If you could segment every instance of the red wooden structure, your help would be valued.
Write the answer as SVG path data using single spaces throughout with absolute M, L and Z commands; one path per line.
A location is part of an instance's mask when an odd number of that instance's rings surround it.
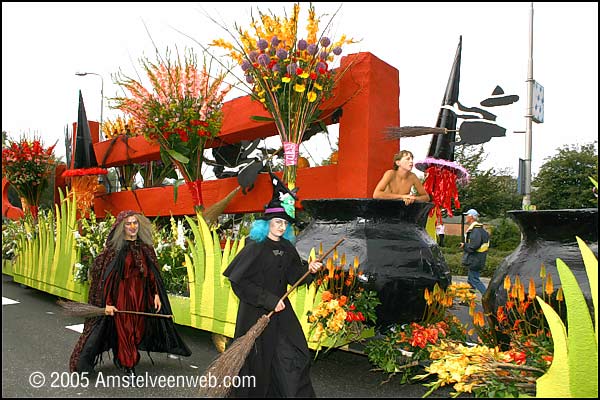
M 305 199 L 344 198 L 370 198 L 375 187 L 385 170 L 391 168 L 393 156 L 398 150 L 398 142 L 385 139 L 384 131 L 387 126 L 399 126 L 399 71 L 372 54 L 367 52 L 348 55 L 342 59 L 340 68 L 350 67 L 334 90 L 334 96 L 322 105 L 323 115 L 329 115 L 340 106 L 344 109 L 339 124 L 338 164 L 298 169 L 297 182 L 299 203 Z M 101 194 L 94 199 L 94 207 L 97 217 L 103 218 L 108 210 L 113 216 L 126 209 L 138 210 L 150 217 L 160 215 L 189 215 L 194 213 L 191 194 L 184 186 L 179 186 L 177 202 L 174 202 L 173 186 L 164 186 Z M 269 116 L 261 105 L 246 95 L 224 103 L 222 134 L 207 147 L 213 147 L 277 135 L 274 123 L 252 121 L 249 117 L 253 115 Z M 148 143 L 143 136 L 130 138 L 126 141 L 119 137 L 111 146 L 111 140 L 98 142 L 98 123 L 90 120 L 90 128 L 98 164 L 105 160 L 104 167 L 111 167 L 160 159 L 158 145 Z M 260 174 L 253 190 L 244 195 L 239 191 L 225 209 L 225 213 L 260 212 L 273 194 L 267 174 Z M 209 206 L 220 200 L 238 186 L 236 177 L 202 182 L 202 194 L 205 206 Z M 58 179 L 56 187 L 64 186 L 64 182 Z

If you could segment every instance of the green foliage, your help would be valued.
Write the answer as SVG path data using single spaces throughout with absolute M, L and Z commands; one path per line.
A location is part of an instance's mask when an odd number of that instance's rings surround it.
M 187 248 L 187 234 L 189 230 L 185 228 L 183 219 L 176 220 L 171 216 L 169 224 L 154 230 L 154 237 L 156 245 L 156 252 L 163 281 L 167 292 L 179 295 L 186 295 L 190 292 L 188 286 L 189 280 L 185 259 L 185 255 Z
M 483 146 L 461 146 L 456 151 L 455 156 L 455 160 L 469 171 L 470 175 L 470 181 L 468 185 L 458 185 L 459 199 L 463 209 L 475 208 L 482 214 L 490 218 L 504 217 L 506 211 L 510 210 L 521 209 L 522 198 L 517 192 L 517 180 L 512 175 L 510 170 L 501 169 L 499 170 L 493 169 L 483 170 L 479 167 L 486 157 L 483 151 Z
M 2 224 L 2 258 L 5 260 L 12 260 L 18 253 L 18 247 L 20 240 L 25 238 L 28 236 L 25 228 L 25 224 L 20 220 L 15 220 L 5 219 Z M 32 218 L 30 214 L 27 214 L 25 218 L 31 220 Z
M 597 141 L 588 144 L 578 145 L 567 145 L 557 149 L 557 154 L 552 157 L 548 157 L 542 166 L 537 176 L 533 179 L 532 186 L 536 188 L 531 193 L 531 202 L 536 205 L 538 209 L 571 209 L 597 207 L 597 199 L 589 188 L 589 176 L 598 177 L 598 164 Z
M 508 250 L 512 251 L 520 244 L 521 238 L 521 233 L 516 223 L 507 218 L 502 218 L 492 229 L 490 237 L 490 246 L 499 250 Z
M 511 236 L 506 235 L 506 240 L 500 240 L 499 242 L 502 249 L 496 248 L 494 244 L 491 245 L 487 256 L 485 268 L 481 272 L 481 277 L 492 277 L 498 266 L 503 262 L 505 258 L 513 252 L 520 243 L 520 231 L 518 234 L 518 241 L 514 240 Z M 439 247 L 447 264 L 451 271 L 452 275 L 468 275 L 465 267 L 461 265 L 463 250 L 458 246 L 461 241 L 460 236 L 453 236 L 445 235 L 445 247 Z M 491 240 L 493 240 L 494 231 L 492 231 Z M 507 232 L 513 228 L 506 228 Z
M 79 230 L 74 233 L 76 245 L 79 256 L 79 261 L 75 265 L 75 271 L 74 280 L 80 282 L 88 282 L 88 271 L 96 258 L 104 248 L 106 240 L 112 226 L 117 219 L 108 212 L 102 221 L 97 220 L 94 212 L 90 210 L 89 218 L 83 218 L 79 220 Z

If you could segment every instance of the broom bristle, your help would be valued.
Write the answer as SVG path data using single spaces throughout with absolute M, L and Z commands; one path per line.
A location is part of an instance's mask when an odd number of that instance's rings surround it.
M 209 225 L 212 223 L 217 222 L 217 218 L 222 214 L 224 210 L 239 190 L 241 186 L 238 186 L 222 199 L 209 207 L 203 212 L 203 216 L 207 224 Z
M 86 318 L 100 316 L 104 315 L 104 308 L 94 306 L 90 304 L 84 303 L 65 301 L 60 300 L 56 303 L 63 308 L 68 315 L 78 317 L 84 317 Z
M 223 385 L 224 378 L 237 376 L 245 361 L 256 340 L 262 333 L 268 324 L 270 319 L 267 315 L 263 315 L 245 334 L 237 339 L 208 366 L 204 374 L 207 383 L 211 381 L 208 380 L 209 375 L 217 384 L 214 388 L 209 385 L 200 388 L 200 395 L 206 397 L 227 397 L 231 389 L 230 385 Z
M 409 137 L 413 137 L 431 134 L 443 134 L 447 133 L 445 128 L 435 127 L 411 126 L 406 127 L 388 127 L 385 132 L 389 139 L 396 139 Z

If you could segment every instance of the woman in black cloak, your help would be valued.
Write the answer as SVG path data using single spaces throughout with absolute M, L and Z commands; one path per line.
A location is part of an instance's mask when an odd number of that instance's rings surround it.
M 263 333 L 258 337 L 239 374 L 240 378 L 254 376 L 254 387 L 238 387 L 231 393 L 235 397 L 316 397 L 310 377 L 310 365 L 311 357 L 303 330 L 288 299 L 281 302 L 280 298 L 286 293 L 288 284 L 292 285 L 306 273 L 307 267 L 302 261 L 292 242 L 294 238 L 293 230 L 290 224 L 294 222 L 294 193 L 289 191 L 275 175 L 271 174 L 274 192 L 272 201 L 268 204 L 262 217 L 254 222 L 250 232 L 250 237 L 244 247 L 232 261 L 223 274 L 229 278 L 233 290 L 240 300 L 236 322 L 235 339 L 241 337 L 265 314 L 275 311 Z M 312 261 L 308 267 L 311 273 L 316 273 L 323 265 L 319 262 Z M 309 283 L 313 280 L 310 275 L 305 283 Z

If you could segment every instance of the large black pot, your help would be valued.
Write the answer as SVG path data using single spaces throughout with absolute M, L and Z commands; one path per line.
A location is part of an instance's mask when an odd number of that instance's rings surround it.
M 544 210 L 534 211 L 508 211 L 509 215 L 518 225 L 522 233 L 522 239 L 520 244 L 514 252 L 504 259 L 495 272 L 483 297 L 483 304 L 486 312 L 493 317 L 498 306 L 503 306 L 507 300 L 507 293 L 503 286 L 503 282 L 506 276 L 510 276 L 512 283 L 516 274 L 527 287 L 530 277 L 534 279 L 537 294 L 542 293 L 542 281 L 540 277 L 540 269 L 542 262 L 547 270 L 552 276 L 555 292 L 560 286 L 560 279 L 557 272 L 556 259 L 559 258 L 566 263 L 575 276 L 591 311 L 592 301 L 590 287 L 582 257 L 576 240 L 576 236 L 580 237 L 590 248 L 597 257 L 598 251 L 598 209 L 594 208 L 584 209 Z
M 404 323 L 421 320 L 425 307 L 424 292 L 425 288 L 433 289 L 436 282 L 444 289 L 451 283 L 451 273 L 436 242 L 425 231 L 428 212 L 433 208 L 433 203 L 415 203 L 406 207 L 403 201 L 370 199 L 322 199 L 302 201 L 302 206 L 311 217 L 311 223 L 297 236 L 296 247 L 302 257 L 307 258 L 311 249 L 323 242 L 323 249 L 327 249 L 344 236 L 345 240 L 338 248 L 339 254 L 345 254 L 349 264 L 357 255 L 360 262 L 360 269 L 364 272 L 363 285 L 367 290 L 376 290 L 382 303 L 377 310 L 378 327 L 385 327 L 395 323 Z

